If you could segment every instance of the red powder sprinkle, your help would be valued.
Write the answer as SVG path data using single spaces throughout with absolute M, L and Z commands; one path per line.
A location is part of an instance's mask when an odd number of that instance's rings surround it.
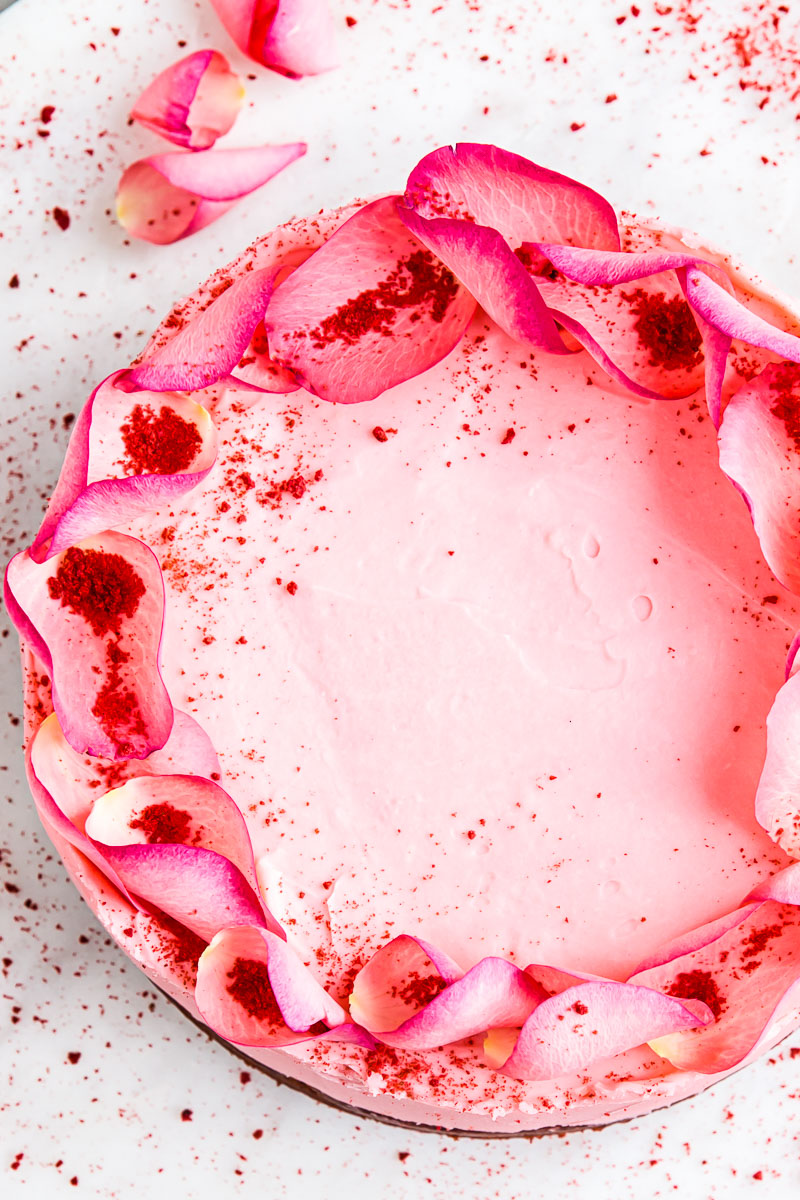
M 417 972 L 412 972 L 407 981 L 401 986 L 392 989 L 392 994 L 405 1003 L 420 1008 L 426 1005 L 447 987 L 445 980 L 436 971 L 426 975 L 421 975 Z
M 513 441 L 516 435 L 514 428 L 508 428 L 505 433 L 502 439 L 500 444 L 504 445 L 509 444 Z
M 129 821 L 129 828 L 134 829 L 142 829 L 149 844 L 189 844 L 192 830 L 192 822 L 189 814 L 165 802 L 147 805 L 137 817 Z
M 771 408 L 771 413 L 784 422 L 787 434 L 794 443 L 796 449 L 800 450 L 800 396 L 793 393 L 800 388 L 800 364 L 784 363 L 774 370 L 770 382 L 770 389 L 780 395 Z
M 75 1065 L 80 1061 L 81 1056 L 81 1052 L 72 1051 L 67 1053 L 67 1059 L 70 1064 Z
M 357 24 L 357 19 L 351 16 L 347 16 L 345 19 L 347 26 L 351 28 Z
M 414 309 L 409 320 L 421 320 L 423 308 L 433 322 L 440 323 L 458 292 L 458 284 L 452 273 L 426 250 L 412 252 L 407 259 L 399 261 L 393 271 L 374 288 L 368 289 L 341 305 L 310 333 L 315 348 L 320 349 L 337 341 L 352 346 L 370 332 L 389 337 L 400 310 Z
M 574 132 L 581 130 L 585 126 L 585 122 L 581 123 L 573 121 L 570 125 L 570 130 Z
M 580 1001 L 576 1001 L 571 1007 L 572 1011 L 579 1015 L 586 1015 L 589 1011 L 586 1004 Z
M 286 590 L 289 594 L 293 596 L 297 593 L 298 587 L 297 582 L 291 581 L 286 584 Z
M 761 953 L 765 948 L 768 942 L 782 935 L 785 926 L 776 923 L 753 931 L 743 940 L 742 958 L 749 958 Z
M 237 957 L 226 977 L 231 981 L 227 986 L 227 991 L 244 1009 L 250 1017 L 274 1026 L 283 1026 L 285 1022 L 275 999 L 269 980 L 266 963 L 256 960 Z
M 716 981 L 710 973 L 706 971 L 696 969 L 689 972 L 682 972 L 678 974 L 666 990 L 668 995 L 678 998 L 699 1000 L 706 1004 L 717 1019 L 727 1007 L 727 1002 L 720 992 Z
M 49 124 L 56 110 L 54 105 L 46 105 L 41 110 L 39 119 L 41 123 L 46 125 Z
M 49 595 L 89 622 L 95 635 L 101 636 L 112 631 L 118 631 L 121 617 L 133 617 L 145 592 L 144 581 L 122 555 L 91 549 L 85 550 L 72 546 L 65 552 L 54 575 L 47 580 Z
M 192 1120 L 193 1114 L 193 1110 L 187 1108 L 181 1111 L 181 1120 L 184 1122 L 188 1122 Z
M 71 221 L 68 211 L 58 206 L 55 206 L 52 211 L 52 215 L 55 221 L 61 230 L 66 230 L 69 228 Z
M 162 406 L 157 415 L 149 405 L 144 406 L 137 404 L 132 411 L 129 420 L 120 427 L 125 451 L 124 466 L 131 474 L 175 474 L 187 470 L 195 458 L 202 445 L 202 439 L 196 427 L 166 406 Z
M 200 957 L 206 948 L 207 943 L 197 935 L 166 914 L 160 914 L 155 920 L 161 932 L 167 935 L 168 941 L 164 948 L 168 958 L 177 965 L 187 965 L 195 968 Z
M 623 293 L 622 298 L 630 303 L 637 317 L 634 327 L 642 343 L 650 353 L 649 364 L 668 370 L 690 370 L 702 363 L 702 338 L 689 306 L 682 296 L 674 296 L 667 300 L 664 293 L 650 293 L 641 287 L 630 293 Z
M 372 431 L 372 436 L 379 442 L 384 443 L 388 441 L 388 435 L 385 430 L 385 429 L 380 426 L 375 426 Z
M 15 273 L 9 280 L 8 286 L 13 289 L 20 287 L 20 282 L 18 274 Z

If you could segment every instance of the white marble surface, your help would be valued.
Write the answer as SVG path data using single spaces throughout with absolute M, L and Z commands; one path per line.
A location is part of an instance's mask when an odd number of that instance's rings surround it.
M 650 0 L 632 8 L 612 0 L 444 0 L 335 0 L 343 67 L 323 78 L 290 83 L 247 63 L 233 47 L 206 0 L 20 0 L 0 17 L 5 82 L 0 97 L 0 166 L 5 214 L 0 230 L 2 341 L 4 548 L 8 554 L 32 536 L 68 436 L 62 419 L 80 405 L 92 383 L 128 360 L 171 302 L 258 234 L 289 216 L 402 185 L 410 166 L 433 146 L 458 139 L 496 141 L 602 189 L 616 205 L 698 229 L 739 254 L 773 285 L 798 293 L 797 85 L 798 13 L 784 14 L 777 35 L 769 22 L 779 5 L 728 0 L 723 20 L 702 0 L 659 15 Z M 0 883 L 5 885 L 2 920 L 0 1187 L 4 1196 L 167 1197 L 451 1197 L 511 1200 L 540 1196 L 733 1198 L 768 1194 L 771 1200 L 794 1200 L 800 1187 L 800 1034 L 771 1057 L 692 1102 L 628 1125 L 530 1142 L 454 1141 L 358 1121 L 256 1077 L 245 1079 L 240 1063 L 183 1020 L 109 942 L 75 893 L 41 833 L 22 776 L 15 639 L 4 629 L 2 750 L 4 825 L 0 838 Z M 115 182 L 124 164 L 162 144 L 125 121 L 130 102 L 159 68 L 206 43 L 221 48 L 248 79 L 248 105 L 229 143 L 307 139 L 309 156 L 196 238 L 166 249 L 128 242 L 112 218 Z M 70 227 L 62 231 L 51 216 L 56 205 L 70 213 Z M 44 105 L 56 106 L 49 125 L 38 119 Z

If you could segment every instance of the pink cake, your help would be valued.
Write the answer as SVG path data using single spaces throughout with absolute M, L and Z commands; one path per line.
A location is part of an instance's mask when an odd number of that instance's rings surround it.
M 136 363 L 99 384 L 76 423 L 61 477 L 34 545 L 9 564 L 5 598 L 23 639 L 29 779 L 42 821 L 80 892 L 124 951 L 187 1012 L 258 1063 L 336 1103 L 402 1122 L 491 1135 L 609 1123 L 689 1097 L 754 1058 L 800 1024 L 800 759 L 800 681 L 792 672 L 800 614 L 800 341 L 792 314 L 715 254 L 670 231 L 618 218 L 596 192 L 493 147 L 466 145 L 429 154 L 413 171 L 405 193 L 289 224 L 257 242 L 172 311 Z

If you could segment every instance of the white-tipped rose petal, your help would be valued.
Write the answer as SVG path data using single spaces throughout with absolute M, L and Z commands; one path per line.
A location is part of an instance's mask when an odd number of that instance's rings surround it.
M 149 129 L 177 145 L 194 150 L 210 148 L 217 138 L 228 132 L 234 124 L 244 97 L 244 89 L 240 78 L 232 71 L 226 58 L 216 50 L 207 49 L 190 54 L 172 64 L 159 74 L 141 94 L 131 110 L 131 117 Z
M 231 797 L 216 782 L 186 774 L 139 776 L 97 797 L 84 824 L 87 834 L 96 841 L 115 846 L 138 844 L 175 843 L 215 850 L 237 866 L 256 892 L 258 887 L 252 847 L 244 818 Z
M 123 534 L 106 531 L 43 563 L 35 563 L 27 551 L 16 555 L 9 565 L 6 577 L 6 596 L 9 609 L 23 636 L 41 657 L 52 677 L 53 705 L 66 738 L 75 750 L 110 759 L 143 758 L 165 745 L 173 725 L 173 710 L 157 665 L 164 613 L 164 584 L 158 560 L 145 544 Z
M 770 1038 L 776 1018 L 796 1001 L 800 973 L 800 907 L 770 900 L 750 904 L 706 928 L 716 936 L 704 940 L 702 930 L 696 932 L 695 949 L 632 975 L 630 982 L 656 988 L 675 997 L 702 1000 L 717 1017 L 712 1026 L 648 1038 L 654 1050 L 679 1069 L 714 1074 L 732 1069 L 754 1053 Z
M 719 432 L 720 466 L 746 498 L 755 529 L 767 562 L 780 581 L 793 592 L 800 592 L 800 367 L 791 362 L 768 366 L 754 379 L 733 395 L 725 410 Z
M 395 1029 L 418 1011 L 420 1007 L 445 987 L 461 978 L 464 972 L 452 959 L 430 943 L 409 935 L 400 935 L 378 949 L 356 975 L 350 1000 L 350 1011 L 355 1021 L 372 1032 L 380 1032 Z
M 395 197 L 386 197 L 364 206 L 332 235 L 328 241 L 277 287 L 267 309 L 264 325 L 272 358 L 291 370 L 310 391 L 326 400 L 342 403 L 366 402 L 396 384 L 420 374 L 446 356 L 460 340 L 473 313 L 476 302 L 443 265 L 421 245 L 398 218 Z
M 757 819 L 770 836 L 791 857 L 800 859 L 800 674 L 793 674 L 779 691 L 767 719 L 767 751 L 756 795 L 755 810 Z
M 305 143 L 222 150 L 212 149 L 195 152 L 170 152 L 137 161 L 124 171 L 117 192 L 117 217 L 124 229 L 133 236 L 158 244 L 168 244 L 197 232 L 221 216 L 239 199 L 257 189 L 306 152 Z
M 277 923 L 266 910 L 240 870 L 226 858 L 212 850 L 176 844 L 156 844 L 112 846 L 97 842 L 96 847 L 124 884 L 128 892 L 150 906 L 163 912 L 208 942 L 223 928 L 240 925 L 267 927 L 278 937 L 283 936 Z
M 211 0 L 222 22 L 235 42 L 243 52 L 260 64 L 290 78 L 321 74 L 339 65 L 335 47 L 334 24 L 328 0 Z
M 283 941 L 261 928 L 240 928 L 221 930 L 200 959 L 196 990 L 196 1001 L 203 1019 L 219 1035 L 240 1045 L 261 1046 L 292 1045 L 324 1032 L 314 1028 L 321 1023 L 328 1027 L 344 1026 L 346 1013 L 327 993 L 293 951 Z
M 702 1002 L 672 998 L 650 988 L 611 981 L 581 983 L 542 1002 L 524 1024 L 512 1052 L 501 1068 L 503 1073 L 518 1079 L 546 1080 L 579 1071 L 596 1061 L 612 1057 L 663 1035 L 713 1023 L 713 1014 Z
M 238 365 L 264 315 L 280 267 L 250 271 L 225 288 L 203 311 L 196 315 L 167 341 L 147 352 L 143 360 L 129 370 L 129 378 L 135 386 L 161 391 L 201 389 L 226 378 Z
M 116 372 L 96 387 L 76 421 L 59 480 L 30 553 L 37 562 L 49 558 L 80 541 L 173 502 L 199 484 L 208 475 L 217 455 L 217 431 L 206 409 L 185 396 L 156 394 L 131 388 L 127 372 Z

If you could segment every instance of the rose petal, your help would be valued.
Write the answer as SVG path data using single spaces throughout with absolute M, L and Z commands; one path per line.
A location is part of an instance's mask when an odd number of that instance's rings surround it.
M 475 308 L 475 301 L 417 241 L 398 218 L 395 197 L 385 197 L 361 208 L 275 290 L 264 321 L 272 358 L 291 370 L 311 392 L 327 400 L 348 404 L 372 399 L 383 391 L 428 369 L 450 352 L 462 336 Z M 406 289 L 401 302 L 398 286 Z
M 137 161 L 124 171 L 117 190 L 117 217 L 124 229 L 132 235 L 157 244 L 168 244 L 198 231 L 225 213 L 237 200 L 258 188 L 307 151 L 304 142 L 285 145 L 223 150 L 211 149 L 192 153 L 170 152 Z
M 726 335 L 767 350 L 789 361 L 800 363 L 800 338 L 775 327 L 746 307 L 734 296 L 700 270 L 692 269 L 687 272 L 687 298 L 695 311 L 701 314 L 707 322 Z
M 232 798 L 215 782 L 185 774 L 138 776 L 96 798 L 86 819 L 85 831 L 94 841 L 114 845 L 179 843 L 213 850 L 225 857 L 237 867 L 257 892 L 258 886 L 252 847 L 244 818 Z
M 346 1023 L 346 1013 L 327 993 L 287 944 L 265 929 L 242 927 L 219 932 L 200 959 L 196 990 L 196 1002 L 203 1019 L 219 1035 L 240 1045 L 261 1046 L 292 1045 L 315 1036 L 306 1032 L 318 1023 L 340 1027 Z
M 757 377 L 734 394 L 726 407 L 719 432 L 720 466 L 745 497 L 766 560 L 778 579 L 790 590 L 800 593 L 800 369 L 790 363 L 767 366 Z
M 130 368 L 129 379 L 138 388 L 149 388 L 155 391 L 191 390 L 204 388 L 228 376 L 238 364 L 250 344 L 255 329 L 262 321 L 280 266 L 248 272 L 225 288 L 211 304 L 185 324 L 170 340 L 152 349 L 140 363 Z
M 800 910 L 795 906 L 768 902 L 751 904 L 717 923 L 714 938 L 697 937 L 699 947 L 631 977 L 631 981 L 660 989 L 673 995 L 701 998 L 714 1010 L 717 1020 L 707 1028 L 648 1039 L 655 1051 L 679 1069 L 712 1074 L 733 1069 L 769 1039 L 775 1020 L 789 1005 L 796 1003 L 796 986 L 800 977 Z
M 542 1002 L 525 1022 L 512 1052 L 500 1069 L 512 1078 L 544 1080 L 579 1071 L 598 1060 L 609 1058 L 676 1030 L 683 1030 L 713 1022 L 713 1015 L 705 1005 L 694 1000 L 680 1001 L 647 987 L 608 981 L 580 983 Z
M 238 76 L 232 71 L 226 57 L 214 50 L 202 50 L 184 57 L 163 70 L 140 95 L 131 112 L 131 118 L 177 145 L 194 150 L 206 149 L 233 127 L 244 97 L 244 88 Z
M 791 857 L 800 859 L 800 674 L 794 674 L 779 690 L 767 719 L 767 750 L 756 795 L 755 808 L 756 818 L 772 839 Z
M 637 978 L 644 973 L 701 950 L 740 925 L 758 909 L 758 904 L 752 903 L 697 928 L 686 932 L 660 947 L 638 965 L 630 978 Z
M 222 22 L 240 49 L 257 62 L 290 78 L 319 74 L 338 66 L 334 38 L 334 24 L 327 0 L 211 0 Z
M 800 906 L 800 861 L 782 869 L 769 878 L 763 881 L 750 892 L 747 900 L 756 901 L 773 900 L 780 903 L 796 905 Z
M 284 935 L 239 869 L 226 858 L 212 850 L 175 844 L 115 846 L 94 842 L 105 861 L 121 880 L 129 893 L 166 914 L 208 942 L 222 929 L 238 925 L 267 927 L 280 939 Z
M 164 745 L 173 727 L 173 710 L 157 666 L 164 611 L 164 584 L 157 558 L 145 544 L 125 535 L 106 531 L 42 564 L 34 562 L 27 551 L 13 557 L 6 572 L 6 603 L 22 637 L 39 655 L 51 675 L 53 705 L 64 735 L 76 751 L 110 759 L 143 758 Z
M 207 410 L 190 399 L 179 395 L 157 395 L 125 386 L 126 372 L 116 372 L 103 381 L 92 393 L 75 424 L 62 470 L 43 522 L 31 549 L 31 557 L 39 563 L 84 539 L 177 500 L 202 481 L 213 467 L 217 451 L 217 434 Z

